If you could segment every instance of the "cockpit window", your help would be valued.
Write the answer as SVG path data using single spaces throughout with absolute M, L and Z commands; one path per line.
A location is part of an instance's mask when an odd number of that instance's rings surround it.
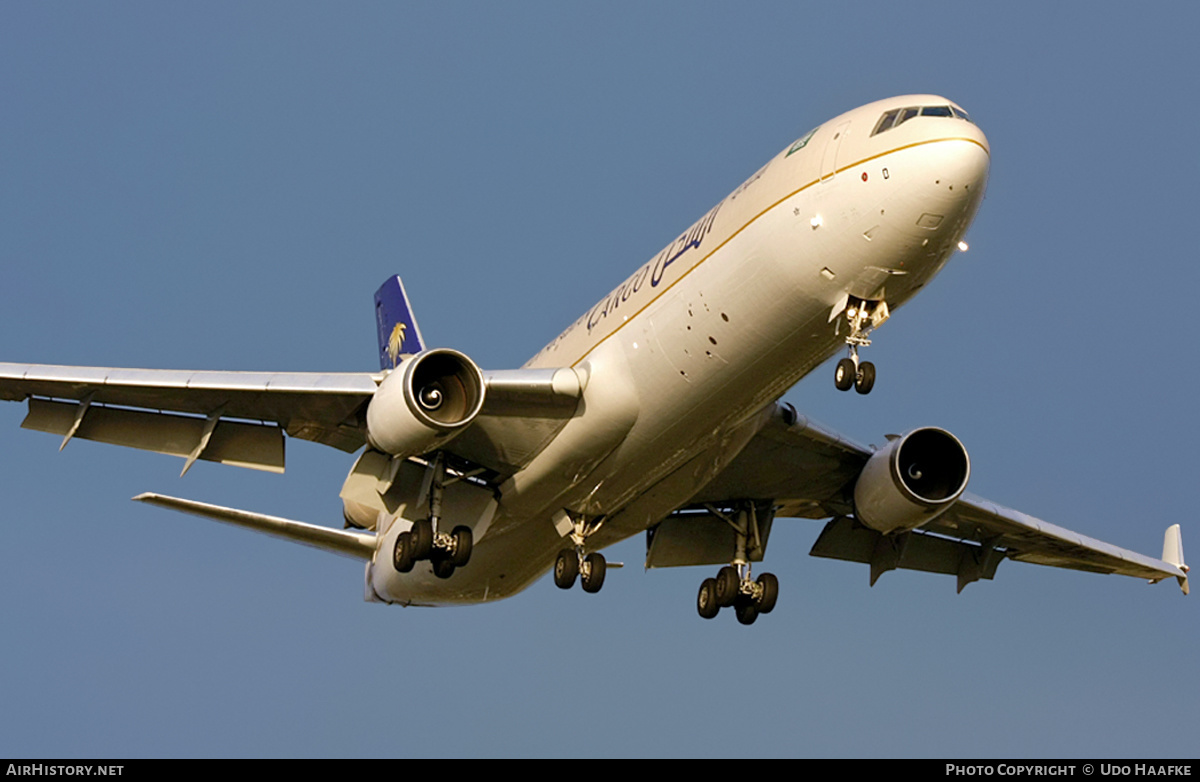
M 872 136 L 885 131 L 891 128 L 900 111 L 899 109 L 894 109 L 884 113 L 872 134 Z
M 883 114 L 871 135 L 873 136 L 898 126 L 915 117 L 922 116 L 951 117 L 971 121 L 966 112 L 956 107 L 944 105 L 938 106 L 910 107 L 889 110 Z

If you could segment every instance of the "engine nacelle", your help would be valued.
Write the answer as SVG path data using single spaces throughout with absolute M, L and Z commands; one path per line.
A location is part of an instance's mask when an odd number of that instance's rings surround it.
M 482 407 L 485 393 L 484 377 L 478 366 L 462 353 L 448 349 L 426 350 L 410 358 L 384 378 L 367 407 L 367 438 L 373 448 L 395 456 L 407 457 L 428 452 L 451 440 L 471 423 Z
M 969 457 L 961 442 L 952 434 L 940 428 L 920 428 L 894 439 L 870 458 L 860 474 L 854 489 L 855 514 L 858 520 L 869 527 L 883 533 L 914 529 L 932 520 L 949 508 L 965 489 L 970 473 Z

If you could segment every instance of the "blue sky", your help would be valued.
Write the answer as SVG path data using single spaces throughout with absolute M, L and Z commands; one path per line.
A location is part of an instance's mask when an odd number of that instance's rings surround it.
M 402 273 L 428 343 L 462 349 L 487 368 L 515 368 L 799 134 L 848 108 L 897 93 L 936 92 L 960 102 L 988 134 L 993 152 L 990 186 L 964 255 L 874 336 L 878 385 L 869 397 L 838 393 L 825 366 L 786 395 L 799 410 L 864 442 L 929 423 L 955 431 L 973 455 L 971 491 L 1092 536 L 1157 557 L 1166 525 L 1182 522 L 1186 549 L 1197 558 L 1195 364 L 1191 297 L 1200 282 L 1196 254 L 1197 11 L 1192 4 L 710 3 L 469 3 L 2 4 L 0 15 L 0 360 L 89 365 L 312 371 L 376 368 L 371 293 L 388 274 Z M 694 595 L 708 568 L 642 572 L 643 542 L 633 538 L 607 552 L 628 564 L 595 596 L 539 582 L 517 598 L 489 606 L 425 611 L 364 604 L 358 563 L 127 501 L 153 490 L 336 526 L 349 455 L 293 440 L 284 477 L 200 463 L 181 481 L 179 460 L 77 441 L 58 454 L 56 438 L 20 430 L 23 405 L 0 405 L 0 756 L 104 756 L 1195 756 L 1197 606 L 1174 586 L 1011 563 L 957 596 L 952 578 L 893 571 L 869 588 L 866 567 L 808 557 L 819 522 L 777 522 L 765 564 L 782 582 L 778 608 L 751 628 L 696 617 Z

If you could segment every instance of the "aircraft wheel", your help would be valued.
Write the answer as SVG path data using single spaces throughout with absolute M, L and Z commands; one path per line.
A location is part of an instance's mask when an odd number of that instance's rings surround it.
M 738 622 L 744 625 L 752 625 L 757 618 L 760 612 L 752 603 L 747 601 L 738 603 L 735 608 L 735 612 Z
M 423 519 L 413 523 L 410 531 L 413 543 L 413 561 L 428 559 L 432 553 L 434 536 L 431 520 Z
M 699 614 L 702 618 L 709 619 L 715 618 L 718 614 L 721 607 L 717 600 L 717 581 L 713 578 L 708 578 L 703 581 L 700 588 L 697 600 L 697 609 Z
M 465 526 L 458 526 L 453 529 L 452 536 L 454 542 L 453 553 L 449 560 L 453 562 L 455 567 L 463 567 L 469 562 L 473 548 L 473 534 L 471 529 Z
M 778 596 L 779 589 L 778 580 L 774 574 L 768 573 L 763 573 L 756 580 L 758 585 L 762 587 L 762 591 L 761 595 L 756 602 L 756 606 L 758 613 L 765 614 L 769 613 L 775 606 Z
M 554 579 L 555 585 L 562 589 L 569 589 L 574 585 L 579 569 L 578 557 L 574 549 L 562 549 L 556 559 L 554 569 Z
M 440 579 L 447 579 L 451 577 L 455 570 L 455 564 L 451 559 L 438 557 L 432 561 L 434 575 Z
M 715 580 L 716 584 L 716 595 L 719 607 L 728 607 L 734 605 L 740 590 L 740 578 L 737 568 L 730 566 L 724 566 L 719 572 Z
M 872 362 L 862 362 L 859 367 L 859 371 L 857 377 L 854 382 L 855 389 L 857 393 L 864 395 L 869 393 L 875 384 L 876 370 Z
M 581 584 L 584 591 L 590 593 L 597 593 L 602 588 L 606 574 L 606 561 L 601 553 L 591 553 L 585 559 L 585 565 L 588 565 L 581 580 Z
M 405 573 L 409 572 L 413 569 L 414 563 L 412 556 L 412 540 L 410 532 L 403 532 L 398 535 L 395 542 L 393 552 L 393 565 L 396 571 L 401 573 Z
M 852 358 L 844 358 L 839 361 L 835 369 L 835 385 L 838 390 L 845 391 L 849 390 L 855 383 L 855 379 L 857 374 L 857 369 Z

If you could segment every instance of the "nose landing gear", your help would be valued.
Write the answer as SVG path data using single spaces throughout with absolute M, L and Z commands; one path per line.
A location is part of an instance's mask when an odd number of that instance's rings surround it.
M 858 352 L 860 347 L 865 347 L 871 344 L 869 333 L 890 317 L 887 304 L 884 300 L 872 301 L 863 300 L 851 297 L 848 301 L 845 313 L 851 332 L 845 339 L 848 346 L 849 356 L 839 361 L 835 369 L 835 386 L 838 390 L 847 391 L 853 386 L 857 393 L 865 395 L 870 392 L 875 383 L 876 371 L 873 363 L 860 360 Z

